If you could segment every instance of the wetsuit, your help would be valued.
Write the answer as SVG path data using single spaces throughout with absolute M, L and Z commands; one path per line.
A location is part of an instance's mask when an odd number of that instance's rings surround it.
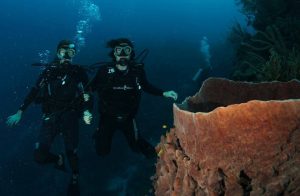
M 95 147 L 98 155 L 107 155 L 110 151 L 112 138 L 115 130 L 120 129 L 125 136 L 131 149 L 135 152 L 141 152 L 147 157 L 151 158 L 156 156 L 155 148 L 140 136 L 134 119 L 138 110 L 142 91 L 144 91 L 154 95 L 161 96 L 163 95 L 163 91 L 155 87 L 149 83 L 142 65 L 129 65 L 127 71 L 120 71 L 113 64 L 103 66 L 99 69 L 96 76 L 91 83 L 91 87 L 92 91 L 97 91 L 99 100 L 98 104 L 100 116 L 99 125 L 95 135 Z
M 88 77 L 84 70 L 78 66 L 69 64 L 67 65 L 49 66 L 42 72 L 35 85 L 25 99 L 23 104 L 19 109 L 23 111 L 33 102 L 39 103 L 42 105 L 43 119 L 42 125 L 34 153 L 35 160 L 40 164 L 57 163 L 59 156 L 50 152 L 50 148 L 56 136 L 61 133 L 63 135 L 66 153 L 73 173 L 78 173 L 78 158 L 76 153 L 78 145 L 78 136 L 79 128 L 78 119 L 83 110 L 90 108 L 92 103 L 84 102 L 83 97 L 84 88 L 88 81 Z

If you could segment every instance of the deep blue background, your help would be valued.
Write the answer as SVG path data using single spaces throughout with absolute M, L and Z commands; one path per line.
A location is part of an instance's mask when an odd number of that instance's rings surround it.
M 92 31 L 87 36 L 87 43 L 76 58 L 75 62 L 86 65 L 96 62 L 109 60 L 107 56 L 108 51 L 105 47 L 105 43 L 112 38 L 127 37 L 134 41 L 137 52 L 147 47 L 151 51 L 145 63 L 148 79 L 154 84 L 166 90 L 176 90 L 179 94 L 179 103 L 186 97 L 194 94 L 200 86 L 192 81 L 193 76 L 203 61 L 200 54 L 200 41 L 203 36 L 207 36 L 211 45 L 213 75 L 226 77 L 230 72 L 233 55 L 230 46 L 226 40 L 233 24 L 237 21 L 243 21 L 243 18 L 234 4 L 234 0 L 203 1 L 197 0 L 154 0 L 150 1 L 140 0 L 95 0 L 94 3 L 99 6 L 101 14 L 101 21 L 92 21 Z M 57 0 L 2 0 L 0 8 L 0 86 L 2 98 L 0 104 L 0 195 L 10 196 L 29 195 L 35 196 L 64 195 L 69 176 L 54 170 L 50 167 L 40 167 L 33 162 L 33 147 L 39 130 L 41 114 L 38 106 L 32 106 L 26 111 L 20 124 L 13 128 L 6 128 L 5 121 L 7 116 L 13 114 L 18 108 L 29 89 L 36 79 L 40 69 L 30 65 L 39 60 L 37 52 L 48 49 L 53 53 L 59 40 L 64 39 L 70 39 L 74 38 L 77 22 L 81 19 L 78 13 L 80 1 L 70 0 L 61 1 Z M 102 158 L 97 157 L 93 148 L 91 136 L 97 124 L 95 121 L 92 126 L 81 125 L 80 155 L 81 181 L 82 195 L 123 195 L 125 189 L 128 195 L 143 195 L 151 186 L 150 176 L 153 175 L 153 161 L 148 161 L 141 155 L 135 155 L 129 149 L 122 135 L 118 133 L 114 139 L 112 151 L 108 157 Z M 166 132 L 162 125 L 172 126 L 172 101 L 144 94 L 138 117 L 138 124 L 142 134 L 153 144 L 159 142 L 160 136 Z M 63 148 L 62 142 L 59 137 L 54 145 L 54 151 L 60 152 Z

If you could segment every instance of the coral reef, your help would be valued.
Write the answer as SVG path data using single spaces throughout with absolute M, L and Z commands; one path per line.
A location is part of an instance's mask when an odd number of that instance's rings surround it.
M 238 29 L 238 25 L 234 26 L 230 35 L 229 39 L 235 44 L 237 52 L 236 55 L 237 60 L 236 65 L 236 69 L 233 74 L 233 78 L 238 80 L 257 81 L 270 81 L 274 80 L 287 81 L 294 78 L 298 78 L 298 64 L 289 63 L 288 58 L 295 57 L 293 61 L 297 61 L 298 55 L 300 55 L 300 37 L 298 36 L 300 33 L 300 16 L 297 10 L 300 10 L 300 2 L 296 0 L 238 0 L 236 2 L 242 7 L 242 11 L 247 17 L 248 25 L 254 28 L 255 32 L 251 34 L 244 30 Z M 279 62 L 273 63 L 275 58 L 280 59 L 280 65 Z M 244 39 L 231 39 L 234 38 L 239 38 L 239 37 Z M 273 68 L 269 67 L 272 65 L 276 66 Z M 279 75 L 273 72 L 279 72 Z
M 160 157 L 157 164 L 157 172 L 155 178 L 155 194 L 159 196 L 223 195 L 300 195 L 300 99 L 300 82 L 296 80 L 288 82 L 255 83 L 235 82 L 223 79 L 213 79 L 206 80 L 199 92 L 194 96 L 189 98 L 181 105 L 174 105 L 174 120 L 175 128 L 161 138 L 161 142 L 157 147 Z

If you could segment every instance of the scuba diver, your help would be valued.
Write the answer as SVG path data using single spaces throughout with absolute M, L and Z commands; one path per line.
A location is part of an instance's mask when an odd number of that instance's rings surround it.
M 54 164 L 55 168 L 60 170 L 65 171 L 65 162 L 63 154 L 53 154 L 50 149 L 55 137 L 60 134 L 63 136 L 66 155 L 68 159 L 70 167 L 72 171 L 71 181 L 68 187 L 68 195 L 73 196 L 79 195 L 79 175 L 77 151 L 79 136 L 79 118 L 82 111 L 83 113 L 83 119 L 86 124 L 90 124 L 92 119 L 92 114 L 89 112 L 92 106 L 89 94 L 85 92 L 85 86 L 88 82 L 88 77 L 83 68 L 77 65 L 72 65 L 72 59 L 76 53 L 76 49 L 73 42 L 66 40 L 59 41 L 57 48 L 57 56 L 53 62 L 45 66 L 44 70 L 39 77 L 35 85 L 26 97 L 23 103 L 16 114 L 8 117 L 7 124 L 11 126 L 18 124 L 21 119 L 23 113 L 32 102 L 41 104 L 43 115 L 43 120 L 42 125 L 34 151 L 34 157 L 36 162 L 40 164 Z
M 112 58 L 113 62 L 102 65 L 88 87 L 92 92 L 97 91 L 98 95 L 98 103 L 100 118 L 98 127 L 94 135 L 96 152 L 99 156 L 103 156 L 109 154 L 113 135 L 116 129 L 120 129 L 124 134 L 131 149 L 135 152 L 140 152 L 145 155 L 146 158 L 156 158 L 156 153 L 155 148 L 143 138 L 140 136 L 135 119 L 136 114 L 138 110 L 142 91 L 158 96 L 163 96 L 169 98 L 177 99 L 177 93 L 173 91 L 164 91 L 151 85 L 148 81 L 142 64 L 137 63 L 134 59 L 135 55 L 133 48 L 133 44 L 129 39 L 124 38 L 108 41 L 107 47 L 112 49 L 109 55 Z

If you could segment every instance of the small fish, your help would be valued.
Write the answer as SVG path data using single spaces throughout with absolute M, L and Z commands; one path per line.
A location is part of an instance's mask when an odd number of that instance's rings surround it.
M 158 153 L 159 158 L 163 153 L 163 149 L 160 149 L 160 150 Z

